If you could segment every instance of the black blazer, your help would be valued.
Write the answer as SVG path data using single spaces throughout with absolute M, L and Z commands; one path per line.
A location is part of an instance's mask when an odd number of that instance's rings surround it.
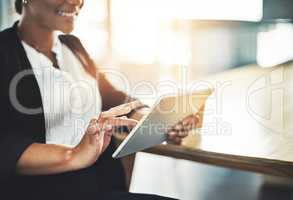
M 1 193 L 5 192 L 10 195 L 11 200 L 13 195 L 27 199 L 27 197 L 32 199 L 35 194 L 44 193 L 48 187 L 51 194 L 60 196 L 60 192 L 68 190 L 75 190 L 79 191 L 76 195 L 86 191 L 87 194 L 94 193 L 96 187 L 90 186 L 86 188 L 81 186 L 83 182 L 86 185 L 91 184 L 107 190 L 116 189 L 126 189 L 121 162 L 110 158 L 114 148 L 113 142 L 94 167 L 93 165 L 94 170 L 86 169 L 79 172 L 73 172 L 49 176 L 20 176 L 16 175 L 16 164 L 21 155 L 31 143 L 45 143 L 45 121 L 41 96 L 37 81 L 32 71 L 32 68 L 25 51 L 17 34 L 17 22 L 13 27 L 0 32 L 0 117 L 1 115 L 0 127 L 0 199 L 3 199 Z M 129 101 L 131 98 L 114 88 L 101 72 L 100 74 L 94 63 L 80 42 L 78 38 L 70 35 L 64 35 L 60 37 L 61 42 L 65 44 L 71 49 L 81 62 L 85 68 L 87 72 L 96 77 L 99 84 L 102 100 L 102 110 L 106 110 L 112 107 Z M 30 109 L 31 113 L 25 113 L 21 112 L 20 105 Z M 104 184 L 99 183 L 102 179 Z M 98 181 L 93 179 L 94 175 Z M 95 170 L 97 166 L 100 170 Z

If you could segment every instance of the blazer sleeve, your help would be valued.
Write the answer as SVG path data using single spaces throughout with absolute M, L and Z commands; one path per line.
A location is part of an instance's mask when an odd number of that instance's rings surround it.
M 13 63 L 16 58 L 8 55 L 3 55 L 0 51 L 0 120 L 0 166 L 0 184 L 16 175 L 16 166 L 19 159 L 25 150 L 32 144 L 38 142 L 42 142 L 44 128 L 43 125 L 43 119 L 41 114 L 37 115 L 28 115 L 23 113 L 19 111 L 13 106 L 12 101 L 9 96 L 9 88 L 13 75 L 13 70 L 15 65 Z M 24 87 L 21 86 L 16 93 L 22 91 L 19 97 L 21 99 L 25 97 L 30 101 L 33 99 L 31 93 L 35 92 L 32 85 L 27 92 L 23 91 Z
M 1 127 L 0 146 L 0 156 L 1 160 L 0 169 L 0 183 L 5 181 L 16 175 L 16 166 L 18 161 L 25 150 L 32 144 L 37 141 L 34 138 L 26 136 L 20 132 L 8 130 L 6 128 L 6 130 Z

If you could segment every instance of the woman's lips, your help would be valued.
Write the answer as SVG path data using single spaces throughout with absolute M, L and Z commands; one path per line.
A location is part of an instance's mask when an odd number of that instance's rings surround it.
M 71 17 L 69 18 L 76 17 L 78 15 L 78 11 L 70 11 L 72 12 L 68 11 L 70 12 L 66 11 L 58 10 L 57 13 L 57 15 L 64 17 Z

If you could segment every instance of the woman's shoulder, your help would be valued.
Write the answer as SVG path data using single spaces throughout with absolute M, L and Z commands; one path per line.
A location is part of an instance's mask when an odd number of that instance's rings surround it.
M 80 39 L 76 36 L 72 34 L 61 34 L 60 33 L 59 38 L 67 38 L 68 40 L 68 38 L 76 40 L 78 40 Z
M 82 44 L 82 43 L 79 38 L 71 34 L 67 34 L 65 35 L 59 35 L 59 38 L 62 43 L 69 47 L 72 51 L 76 53 L 81 54 L 88 57 L 89 56 L 88 53 Z
M 13 32 L 14 27 L 13 29 L 13 27 L 10 27 L 5 29 L 1 31 L 0 32 L 0 39 L 2 39 L 6 38 L 6 39 L 10 37 Z
M 62 34 L 64 35 L 59 35 L 59 38 L 62 43 L 70 47 L 70 48 L 74 47 L 75 48 L 83 48 L 83 46 L 79 38 L 78 37 L 71 34 Z

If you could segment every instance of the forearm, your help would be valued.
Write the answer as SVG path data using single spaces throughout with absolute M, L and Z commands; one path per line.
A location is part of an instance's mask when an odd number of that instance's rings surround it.
M 22 155 L 19 160 L 17 164 L 17 173 L 23 175 L 44 175 L 55 174 L 70 171 L 76 170 L 79 168 L 77 165 L 75 160 L 74 149 L 63 146 L 50 144 L 39 144 L 35 143 L 28 147 L 28 148 Z

